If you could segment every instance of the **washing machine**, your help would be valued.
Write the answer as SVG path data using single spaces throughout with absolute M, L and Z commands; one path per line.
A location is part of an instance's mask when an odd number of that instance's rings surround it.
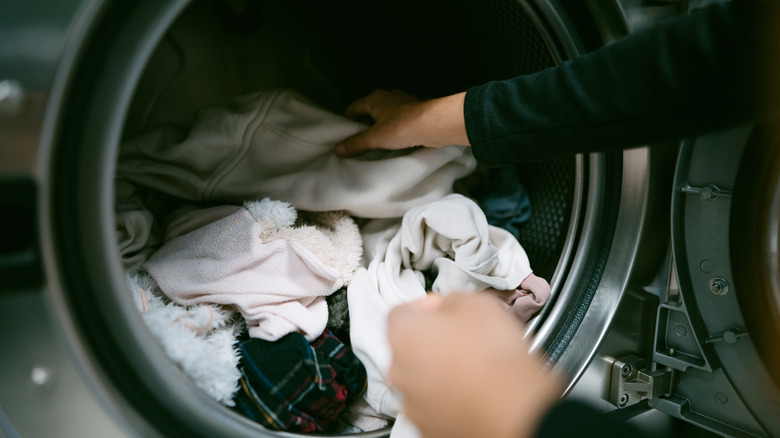
M 114 223 L 114 181 L 120 144 L 146 128 L 165 123 L 188 123 L 194 110 L 254 91 L 280 87 L 293 88 L 327 109 L 341 113 L 348 102 L 377 88 L 400 89 L 421 97 L 444 96 L 482 82 L 535 72 L 581 55 L 670 17 L 694 12 L 708 1 L 571 0 L 400 0 L 321 2 L 306 0 L 141 0 L 130 2 L 103 0 L 25 0 L 0 3 L 0 216 L 3 232 L 0 241 L 0 435 L 7 437 L 297 436 L 266 429 L 207 397 L 167 356 L 143 322 L 128 293 Z M 552 298 L 528 324 L 525 331 L 547 366 L 565 377 L 564 397 L 583 398 L 611 417 L 635 423 L 651 436 L 780 436 L 780 279 L 778 257 L 780 222 L 780 158 L 776 125 L 736 126 L 707 135 L 622 151 L 575 156 L 515 166 L 530 195 L 534 213 L 518 237 L 539 275 L 551 280 Z M 353 435 L 379 438 L 391 432 L 385 428 Z

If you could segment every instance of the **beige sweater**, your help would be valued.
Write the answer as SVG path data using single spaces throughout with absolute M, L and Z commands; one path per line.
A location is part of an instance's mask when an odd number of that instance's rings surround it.
M 133 139 L 121 147 L 118 174 L 136 184 L 152 188 L 188 200 L 236 203 L 268 197 L 289 202 L 299 210 L 314 211 L 345 211 L 354 216 L 366 218 L 400 217 L 413 206 L 438 199 L 452 192 L 452 182 L 474 170 L 476 163 L 467 147 L 455 146 L 439 149 L 422 148 L 402 153 L 385 153 L 385 159 L 347 159 L 337 157 L 332 150 L 340 141 L 364 130 L 366 126 L 316 107 L 294 92 L 283 90 L 271 90 L 242 97 L 223 107 L 204 108 L 198 112 L 194 125 L 187 131 L 168 126 Z

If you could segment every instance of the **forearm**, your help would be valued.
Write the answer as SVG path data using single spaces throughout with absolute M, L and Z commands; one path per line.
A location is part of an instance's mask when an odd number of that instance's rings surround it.
M 422 145 L 433 147 L 440 147 L 450 145 L 469 145 L 469 141 L 465 126 L 463 106 L 466 93 L 462 92 L 457 94 L 421 102 L 422 109 L 420 113 L 420 117 L 416 126 L 410 128 L 421 133 Z
M 630 36 L 575 60 L 535 74 L 479 85 L 468 90 L 464 104 L 465 122 L 469 139 L 478 160 L 489 165 L 502 165 L 512 161 L 540 160 L 567 154 L 610 150 L 636 146 L 718 128 L 728 123 L 738 123 L 777 108 L 777 90 L 773 89 L 775 101 L 760 102 L 757 97 L 773 90 L 760 90 L 766 82 L 759 75 L 757 56 L 772 65 L 780 61 L 777 48 L 766 45 L 771 36 L 769 25 L 777 22 L 777 7 L 761 6 L 754 2 L 741 9 L 729 10 L 732 5 L 709 8 L 689 18 L 662 24 L 657 28 Z

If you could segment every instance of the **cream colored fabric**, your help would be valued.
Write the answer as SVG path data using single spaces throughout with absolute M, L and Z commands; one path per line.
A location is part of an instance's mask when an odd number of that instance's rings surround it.
M 476 163 L 467 147 L 455 146 L 440 149 L 420 148 L 403 155 L 377 160 L 339 158 L 333 152 L 334 146 L 344 139 L 364 130 L 366 126 L 316 107 L 294 92 L 283 90 L 271 90 L 242 97 L 223 107 L 205 108 L 198 112 L 194 125 L 188 130 L 167 126 L 133 139 L 121 147 L 118 173 L 132 182 L 189 200 L 198 201 L 213 200 L 231 203 L 268 197 L 289 202 L 299 210 L 314 211 L 345 211 L 354 216 L 366 218 L 400 217 L 413 206 L 438 199 L 452 192 L 452 182 L 474 170 Z
M 350 316 L 350 335 L 354 351 L 366 368 L 368 376 L 366 402 L 379 413 L 396 417 L 400 410 L 400 399 L 390 389 L 384 377 L 389 367 L 391 354 L 386 338 L 386 317 L 392 307 L 424 297 L 426 293 L 425 282 L 422 271 L 431 270 L 435 278 L 431 290 L 444 295 L 456 291 L 477 293 L 488 288 L 503 290 L 515 290 L 532 272 L 525 251 L 509 232 L 489 225 L 483 213 L 474 202 L 460 195 L 452 194 L 440 200 L 427 203 L 410 210 L 394 227 L 389 221 L 379 221 L 363 227 L 364 255 L 368 262 L 367 267 L 358 269 L 348 289 Z
M 121 179 L 115 179 L 115 229 L 120 257 L 126 270 L 135 270 L 153 254 L 155 246 L 160 243 L 161 233 L 155 226 L 152 213 L 146 208 L 141 197 L 134 186 L 128 182 Z

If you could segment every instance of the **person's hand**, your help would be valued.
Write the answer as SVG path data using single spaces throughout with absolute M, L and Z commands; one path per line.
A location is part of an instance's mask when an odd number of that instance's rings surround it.
M 463 114 L 463 102 L 465 93 L 424 101 L 398 90 L 393 91 L 377 90 L 370 94 L 351 103 L 346 110 L 346 116 L 356 120 L 370 119 L 374 123 L 368 130 L 347 139 L 336 147 L 335 151 L 337 155 L 344 157 L 352 156 L 369 149 L 403 149 L 416 146 L 439 147 L 450 145 L 468 145 Z
M 393 309 L 388 318 L 388 339 L 394 355 L 388 374 L 389 383 L 403 395 L 403 412 L 419 429 L 425 438 L 452 438 L 465 437 L 517 438 L 532 435 L 544 414 L 561 396 L 563 388 L 559 377 L 543 369 L 537 356 L 529 354 L 529 345 L 523 337 L 523 325 L 505 310 L 495 298 L 487 295 L 452 294 L 444 298 L 434 295 Z

